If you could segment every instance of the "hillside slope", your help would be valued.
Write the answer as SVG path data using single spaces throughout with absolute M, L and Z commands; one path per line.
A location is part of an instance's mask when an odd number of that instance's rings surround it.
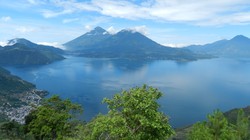
M 11 73 L 5 69 L 0 67 L 0 122 L 6 119 L 12 119 L 17 121 L 18 122 L 22 123 L 24 122 L 24 118 L 29 112 L 32 108 L 31 104 L 34 105 L 38 105 L 42 97 L 43 97 L 48 94 L 47 93 L 46 91 L 37 90 L 35 86 L 35 85 L 23 80 L 17 76 L 11 75 Z
M 10 46 L 6 46 L 2 49 L 0 51 L 0 65 L 31 65 L 46 64 L 51 63 L 55 61 L 62 60 L 64 59 L 64 57 L 56 53 L 49 51 L 36 49 L 23 44 L 18 43 L 14 43 L 16 44 Z
M 197 53 L 209 54 L 217 56 L 230 57 L 250 57 L 250 39 L 242 35 L 238 35 L 233 38 L 229 40 L 220 40 L 209 44 L 201 45 L 192 45 L 185 48 L 189 49 Z

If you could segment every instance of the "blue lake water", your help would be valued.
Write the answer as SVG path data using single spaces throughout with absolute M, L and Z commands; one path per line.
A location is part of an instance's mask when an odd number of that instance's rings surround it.
M 42 66 L 22 67 L 7 67 L 12 73 L 32 83 L 36 84 L 37 88 L 49 91 L 50 95 L 57 94 L 63 98 L 67 98 L 82 105 L 84 109 L 83 116 L 85 120 L 89 120 L 98 113 L 107 113 L 106 105 L 101 103 L 104 97 L 110 97 L 123 89 L 127 89 L 145 84 L 158 88 L 164 93 L 159 102 L 161 106 L 160 110 L 169 116 L 171 124 L 175 127 L 179 127 L 191 124 L 197 121 L 205 119 L 207 114 L 218 108 L 223 111 L 239 107 L 244 107 L 250 105 L 250 59 L 235 59 L 221 58 L 201 60 L 185 63 L 180 63 L 173 61 L 164 60 L 154 61 L 141 61 L 118 59 L 96 59 L 77 57 L 68 57 L 65 60 Z

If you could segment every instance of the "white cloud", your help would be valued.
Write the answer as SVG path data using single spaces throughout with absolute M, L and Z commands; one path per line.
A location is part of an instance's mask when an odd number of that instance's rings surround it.
M 26 33 L 33 32 L 36 30 L 34 28 L 21 26 L 19 27 L 17 27 L 16 30 L 17 31 L 24 34 Z
M 42 10 L 42 15 L 46 18 L 50 18 L 55 17 L 66 14 L 70 14 L 74 12 L 74 11 L 71 10 L 71 9 L 68 9 L 58 12 L 53 11 L 49 10 Z
M 1 21 L 7 22 L 11 20 L 12 18 L 9 16 L 3 16 L 2 18 L 1 16 Z
M 7 42 L 1 41 L 0 42 L 0 46 L 6 46 L 7 44 Z
M 44 45 L 51 46 L 62 49 L 64 49 L 66 48 L 59 43 L 57 42 L 39 42 L 36 44 Z
M 117 30 L 112 26 L 108 28 L 107 31 L 111 34 L 115 34 L 119 31 Z
M 98 7 L 94 6 L 88 2 L 77 2 L 74 0 L 53 0 L 55 1 L 50 1 L 53 5 L 61 9 L 57 11 L 47 10 L 43 10 L 41 11 L 42 15 L 46 18 L 50 18 L 60 16 L 60 15 L 71 14 L 75 12 L 84 11 L 97 11 L 98 9 Z
M 166 43 L 161 45 L 169 47 L 179 48 L 184 47 L 189 45 L 191 44 L 181 43 Z
M 123 18 L 130 19 L 147 18 L 147 10 L 143 7 L 141 7 L 130 2 L 122 0 L 102 0 L 104 1 L 97 0 L 93 0 L 93 5 L 94 5 L 99 8 L 99 10 L 98 12 L 102 13 L 101 14 L 113 17 Z
M 122 18 L 133 19 L 145 19 L 158 20 L 170 22 L 184 22 L 193 23 L 208 22 L 213 22 L 213 24 L 229 24 L 233 20 L 237 23 L 245 22 L 249 23 L 249 20 L 246 20 L 246 16 L 236 16 L 240 14 L 246 15 L 250 15 L 248 11 L 242 12 L 242 10 L 245 10 L 246 4 L 250 4 L 250 1 L 246 0 L 219 0 L 221 1 L 215 0 L 206 1 L 188 0 L 174 0 L 170 1 L 156 0 L 154 2 L 150 1 L 148 3 L 144 3 L 140 5 L 130 2 L 122 0 L 107 0 L 101 1 L 93 0 L 93 3 L 101 9 L 99 12 L 102 14 L 109 16 Z M 215 19 L 221 19 L 214 22 L 213 20 Z M 234 18 L 237 17 L 237 22 Z
M 74 18 L 70 19 L 65 19 L 61 22 L 65 23 L 69 23 L 77 21 L 79 21 L 79 18 Z
M 240 13 L 236 13 L 231 15 L 220 16 L 219 18 L 219 16 L 214 18 L 207 21 L 202 21 L 197 23 L 197 25 L 207 26 L 220 25 L 226 24 L 235 25 L 241 25 L 250 24 L 250 12 L 238 12 Z
M 144 35 L 148 35 L 148 30 L 146 26 L 144 25 L 140 26 L 138 26 L 131 28 L 131 29 Z
M 205 23 L 209 23 L 209 25 L 232 24 L 232 20 L 234 24 L 242 24 L 240 23 L 248 24 L 250 23 L 249 16 L 248 17 L 250 11 L 249 7 L 250 1 L 248 0 L 211 0 L 207 1 L 201 0 L 202 1 L 192 0 L 148 0 L 140 3 L 134 1 L 124 0 L 93 0 L 86 2 L 78 2 L 74 0 L 56 0 L 54 1 L 49 1 L 55 6 L 61 10 L 54 10 L 56 11 L 46 10 L 42 11 L 43 16 L 47 18 L 59 16 L 59 15 L 70 14 L 83 11 L 94 11 L 106 16 L 114 17 L 119 18 L 131 19 L 135 20 L 139 19 L 160 20 L 158 21 L 189 23 L 201 25 L 205 25 Z M 30 2 L 35 1 L 33 0 L 29 0 Z
M 88 31 L 92 30 L 92 26 L 88 25 L 85 25 L 84 28 Z

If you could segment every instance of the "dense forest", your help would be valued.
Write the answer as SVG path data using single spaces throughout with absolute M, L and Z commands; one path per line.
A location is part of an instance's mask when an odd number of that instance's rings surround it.
M 85 122 L 77 118 L 83 113 L 83 109 L 80 105 L 72 103 L 70 100 L 63 100 L 58 96 L 53 96 L 43 101 L 40 106 L 35 107 L 33 111 L 25 118 L 25 124 L 21 125 L 13 121 L 5 121 L 0 124 L 0 139 L 16 139 L 39 140 L 55 139 L 60 140 L 98 140 L 127 140 L 125 139 L 144 140 L 146 139 L 151 140 L 179 139 L 175 136 L 180 132 L 174 130 L 170 125 L 168 117 L 158 110 L 160 106 L 156 101 L 163 95 L 158 89 L 144 85 L 141 87 L 136 87 L 118 94 L 114 95 L 112 99 L 104 98 L 102 102 L 106 104 L 109 110 L 107 114 L 100 114 L 95 117 L 89 122 Z M 202 139 L 207 140 L 233 140 L 246 140 L 250 138 L 249 127 L 249 119 L 242 109 L 234 110 L 232 112 L 224 114 L 218 110 L 214 111 L 214 113 L 207 116 L 207 121 L 197 123 L 189 127 L 189 131 L 180 139 L 198 140 Z

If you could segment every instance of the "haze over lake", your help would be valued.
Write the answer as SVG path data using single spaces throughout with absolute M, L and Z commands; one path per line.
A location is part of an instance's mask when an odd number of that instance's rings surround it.
M 179 127 L 191 124 L 200 120 L 204 120 L 207 114 L 218 108 L 224 111 L 234 108 L 249 106 L 250 92 L 250 59 L 236 58 L 232 59 L 226 58 L 207 59 L 183 63 L 165 60 L 152 61 L 121 59 L 98 59 L 78 57 L 67 56 L 65 60 L 42 66 L 20 67 L 6 67 L 15 75 L 17 75 L 26 80 L 35 84 L 38 89 L 48 90 L 51 94 L 49 95 L 57 94 L 64 98 L 68 98 L 75 102 L 80 103 L 84 109 L 83 115 L 85 120 L 89 120 L 99 113 L 106 113 L 107 109 L 105 104 L 101 104 L 103 97 L 112 97 L 114 94 L 122 91 L 122 89 L 127 89 L 145 84 L 158 88 L 165 94 L 160 100 L 161 110 L 170 117 L 171 124 L 175 127 Z

